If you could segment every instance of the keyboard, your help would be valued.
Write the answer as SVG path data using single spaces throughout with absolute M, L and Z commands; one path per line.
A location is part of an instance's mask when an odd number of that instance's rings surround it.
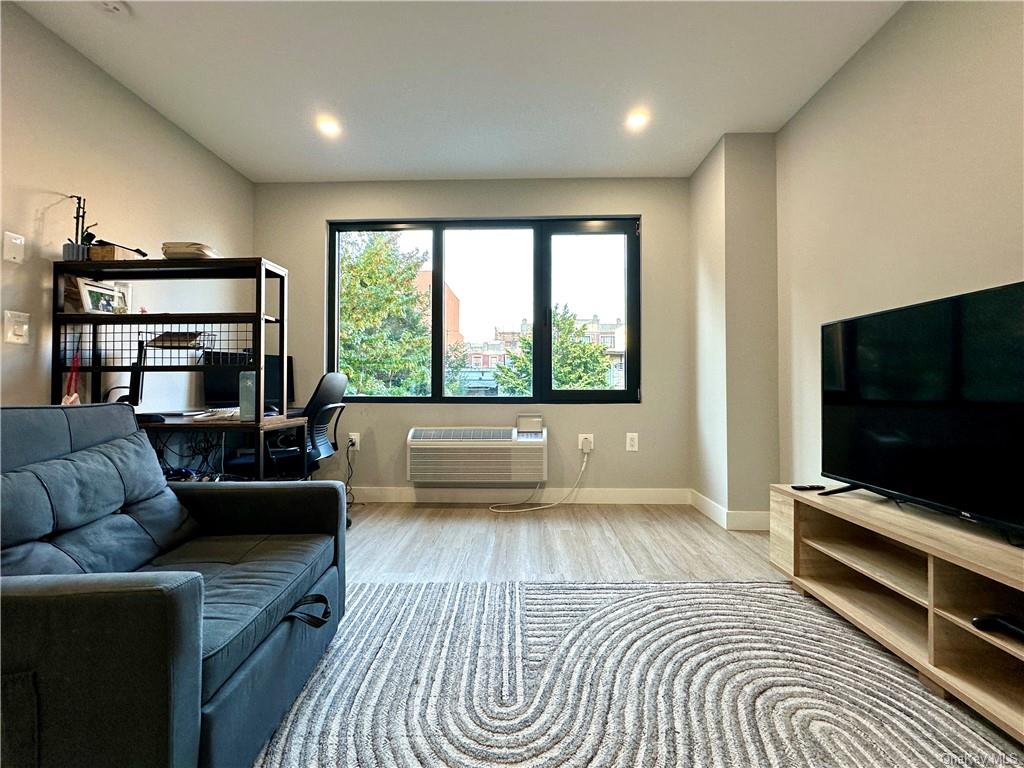
M 193 416 L 193 420 L 197 421 L 206 420 L 237 420 L 240 418 L 238 406 L 233 408 L 227 408 L 211 409 Z

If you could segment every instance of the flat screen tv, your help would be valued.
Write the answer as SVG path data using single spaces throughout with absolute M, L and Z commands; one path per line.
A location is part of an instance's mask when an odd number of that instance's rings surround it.
M 826 324 L 821 331 L 822 375 L 822 473 L 827 477 L 890 497 L 918 504 L 1000 528 L 1017 538 L 1024 534 L 1024 505 L 1021 484 L 1024 473 L 1024 286 L 1022 282 Z

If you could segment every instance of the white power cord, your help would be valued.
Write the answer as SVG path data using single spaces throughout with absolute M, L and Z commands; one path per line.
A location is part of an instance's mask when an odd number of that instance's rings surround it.
M 542 510 L 552 508 L 561 505 L 571 497 L 577 489 L 580 483 L 588 462 L 589 456 L 589 451 L 584 452 L 583 461 L 578 475 L 572 487 L 564 497 L 556 502 L 530 507 L 512 509 L 523 504 L 529 503 L 530 500 L 540 487 L 539 483 L 527 498 L 520 502 L 506 503 L 500 503 L 489 506 L 489 511 L 496 512 L 529 512 Z

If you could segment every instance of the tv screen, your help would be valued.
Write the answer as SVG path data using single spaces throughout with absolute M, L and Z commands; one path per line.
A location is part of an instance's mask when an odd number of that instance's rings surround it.
M 822 472 L 825 476 L 890 496 L 1024 533 L 1024 505 L 1015 486 L 1024 462 L 1024 282 L 823 325 L 822 330 Z

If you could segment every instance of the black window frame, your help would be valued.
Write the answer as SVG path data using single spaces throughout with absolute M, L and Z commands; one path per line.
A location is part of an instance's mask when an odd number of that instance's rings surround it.
M 393 231 L 430 229 L 432 233 L 431 348 L 431 394 L 427 396 L 353 396 L 349 403 L 557 404 L 641 403 L 641 217 L 637 215 L 609 216 L 477 219 L 332 220 L 327 222 L 325 357 L 327 371 L 337 371 L 337 330 L 338 286 L 337 235 L 347 231 Z M 444 396 L 444 257 L 443 234 L 445 229 L 488 229 L 532 228 L 534 232 L 533 267 L 534 290 L 533 335 L 534 342 L 533 393 L 529 396 L 500 396 L 482 397 Z M 621 234 L 626 236 L 626 380 L 624 389 L 590 390 L 559 390 L 552 387 L 551 376 L 551 236 L 563 234 Z

